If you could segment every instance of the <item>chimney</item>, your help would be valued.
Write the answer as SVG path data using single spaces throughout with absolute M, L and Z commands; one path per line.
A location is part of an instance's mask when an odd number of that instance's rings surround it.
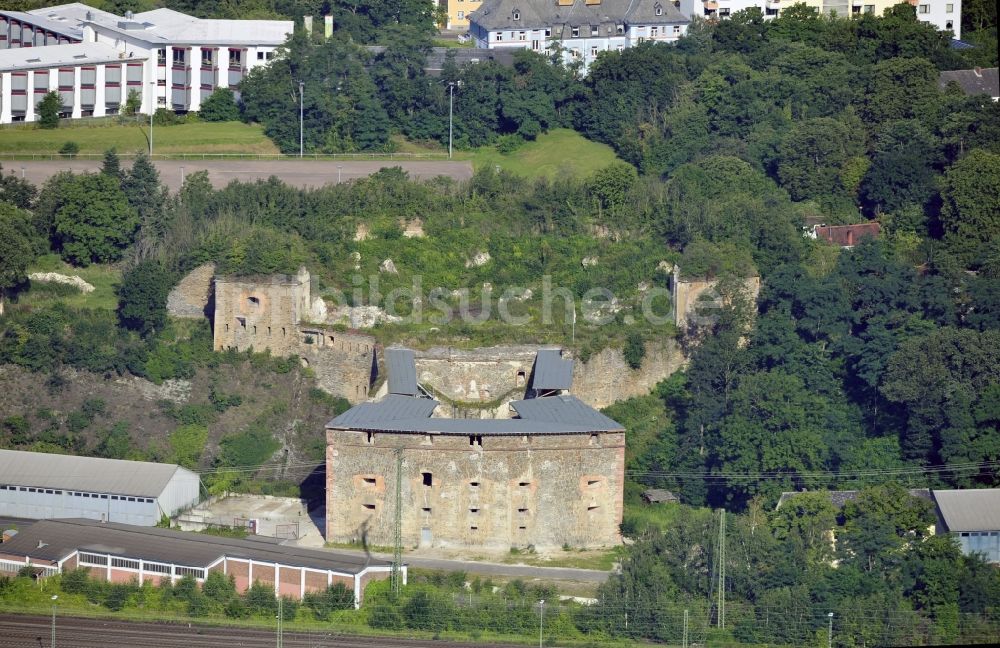
M 982 76 L 982 68 L 978 66 L 976 66 L 973 71 L 976 76 L 981 78 Z
M 313 22 L 313 18 L 310 14 L 306 16 L 303 16 L 303 23 L 307 34 L 312 34 Z
M 332 15 L 325 15 L 324 18 L 324 34 L 325 38 L 329 38 L 332 36 L 333 26 L 333 19 Z

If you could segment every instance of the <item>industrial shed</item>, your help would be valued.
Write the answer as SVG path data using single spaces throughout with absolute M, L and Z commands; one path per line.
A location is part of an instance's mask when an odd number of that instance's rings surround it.
M 0 547 L 0 573 L 15 573 L 27 566 L 33 567 L 40 578 L 79 568 L 87 569 L 93 577 L 117 583 L 134 581 L 139 584 L 175 583 L 183 577 L 191 577 L 201 584 L 212 571 L 231 576 L 238 591 L 244 592 L 256 582 L 273 587 L 276 595 L 302 599 L 308 592 L 319 592 L 339 582 L 354 593 L 355 606 L 360 605 L 364 589 L 370 581 L 390 578 L 392 563 L 361 555 L 283 545 L 280 540 L 255 536 L 243 539 L 221 537 L 157 528 L 148 528 L 89 520 L 44 520 L 33 524 Z M 401 574 L 405 584 L 407 569 L 403 564 Z
M 196 473 L 176 465 L 5 450 L 0 450 L 0 516 L 34 519 L 63 518 L 80 518 L 153 527 L 165 515 L 169 516 L 198 502 L 200 498 L 200 478 Z

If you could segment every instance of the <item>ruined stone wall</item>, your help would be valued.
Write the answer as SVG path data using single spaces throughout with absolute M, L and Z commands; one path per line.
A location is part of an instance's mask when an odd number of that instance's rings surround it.
M 197 267 L 185 276 L 168 294 L 167 305 L 168 312 L 172 317 L 191 319 L 201 319 L 211 315 L 212 309 L 213 280 L 215 272 L 215 264 L 208 263 Z
M 218 277 L 215 281 L 214 299 L 215 303 L 213 329 L 215 350 L 234 348 L 242 352 L 251 348 L 259 350 L 269 349 L 274 355 L 285 356 L 295 354 L 300 344 L 297 327 L 302 315 L 303 292 L 308 305 L 308 281 L 303 284 L 298 278 L 285 276 L 242 278 Z
M 675 265 L 672 280 L 672 294 L 674 317 L 674 323 L 681 332 L 686 330 L 692 316 L 699 305 L 699 298 L 713 290 L 718 282 L 714 279 L 682 279 L 680 273 L 680 269 Z M 749 277 L 744 280 L 743 292 L 755 302 L 760 293 L 761 283 L 759 277 Z
M 308 272 L 303 271 L 294 277 L 284 276 L 245 278 L 218 277 L 215 281 L 214 343 L 215 350 L 233 348 L 242 351 L 252 348 L 258 351 L 269 350 L 273 355 L 298 358 L 302 364 L 315 372 L 318 386 L 329 393 L 346 398 L 352 403 L 364 402 L 374 375 L 376 341 L 372 336 L 350 332 L 342 332 L 304 323 L 310 316 L 310 280 Z
M 402 536 L 404 546 L 468 546 L 506 550 L 512 547 L 558 548 L 566 544 L 576 547 L 602 547 L 619 543 L 624 473 L 624 433 L 568 435 L 482 436 L 482 445 L 471 444 L 469 436 L 375 433 L 328 430 L 327 479 L 327 542 L 355 542 L 364 538 L 373 545 L 392 545 L 396 480 L 396 447 L 403 447 Z
M 645 355 L 639 369 L 632 370 L 625 360 L 622 348 L 607 348 L 591 356 L 585 364 L 578 361 L 574 364 L 572 393 L 592 407 L 599 409 L 606 407 L 618 401 L 647 394 L 660 382 L 684 366 L 686 360 L 677 342 L 672 339 L 645 343 Z
M 497 346 L 470 350 L 439 348 L 415 352 L 418 382 L 431 387 L 453 401 L 466 402 L 488 402 L 499 398 L 513 391 L 512 399 L 522 398 L 528 383 L 536 354 L 541 346 Z
M 442 404 L 441 415 L 454 418 L 506 418 L 510 416 L 508 402 L 522 398 L 529 383 L 536 353 L 541 349 L 554 347 L 524 345 L 462 350 L 437 347 L 428 351 L 416 351 L 417 381 L 454 401 L 467 403 L 478 402 L 489 403 L 505 396 L 497 406 L 481 411 Z M 585 363 L 578 360 L 574 363 L 573 384 L 570 392 L 594 408 L 603 408 L 617 401 L 646 394 L 658 383 L 683 366 L 686 361 L 677 343 L 673 339 L 646 343 L 646 354 L 639 369 L 632 370 L 626 362 L 621 348 L 607 348 L 594 355 Z

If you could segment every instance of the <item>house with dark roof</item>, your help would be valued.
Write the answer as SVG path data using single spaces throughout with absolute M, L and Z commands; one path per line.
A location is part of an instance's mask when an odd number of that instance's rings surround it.
M 941 89 L 945 90 L 954 83 L 963 93 L 969 96 L 980 96 L 985 95 L 995 102 L 1000 101 L 1000 68 L 983 68 L 977 67 L 972 69 L 944 71 L 940 72 L 938 84 Z
M 579 64 L 584 72 L 602 52 L 623 50 L 645 42 L 673 43 L 686 33 L 690 20 L 679 11 L 671 0 L 485 0 L 480 7 L 469 16 L 470 32 L 476 47 L 494 49 L 528 49 L 541 53 L 548 53 L 558 45 L 565 64 Z
M 540 350 L 522 400 L 510 401 L 506 416 L 494 418 L 447 418 L 448 409 L 419 389 L 412 356 L 397 349 L 387 360 L 390 389 L 380 401 L 359 404 L 327 423 L 327 541 L 340 542 L 365 541 L 379 545 L 392 544 L 397 523 L 406 546 L 474 546 L 507 550 L 511 547 L 600 547 L 619 543 L 624 477 L 624 427 L 570 394 L 573 362 L 558 351 Z
M 95 577 L 118 583 L 159 584 L 165 581 L 173 583 L 186 576 L 202 583 L 212 571 L 233 576 L 237 591 L 244 592 L 257 581 L 273 587 L 276 595 L 302 599 L 306 593 L 322 591 L 336 583 L 342 583 L 354 593 L 356 607 L 360 605 L 364 588 L 369 581 L 389 578 L 392 564 L 366 556 L 288 546 L 277 539 L 254 536 L 245 540 L 163 529 L 79 519 L 59 519 L 35 522 L 0 546 L 0 573 L 16 573 L 26 566 L 33 567 L 38 578 L 84 567 Z M 400 568 L 405 579 L 406 565 Z

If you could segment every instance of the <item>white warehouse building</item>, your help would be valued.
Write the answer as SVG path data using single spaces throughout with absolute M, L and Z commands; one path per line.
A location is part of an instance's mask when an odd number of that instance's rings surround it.
M 165 514 L 169 516 L 200 501 L 200 478 L 196 473 L 176 465 L 5 450 L 0 450 L 0 516 L 33 519 L 66 518 L 81 518 L 143 526 L 155 526 Z
M 218 88 L 235 88 L 252 68 L 267 63 L 293 30 L 293 21 L 200 19 L 169 9 L 159 9 L 122 17 L 78 3 L 74 3 L 24 12 L 0 10 L 0 123 L 36 120 L 35 106 L 45 93 L 56 89 L 63 99 L 62 117 L 102 116 L 119 113 L 132 89 L 142 98 L 140 112 L 147 113 L 160 107 L 180 112 L 199 110 L 202 101 Z

